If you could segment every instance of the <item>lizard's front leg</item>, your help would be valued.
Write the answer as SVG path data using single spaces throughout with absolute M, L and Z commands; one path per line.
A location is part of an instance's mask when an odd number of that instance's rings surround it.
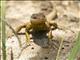
M 54 21 L 50 21 L 49 23 L 51 30 L 54 30 L 58 28 L 57 22 L 56 24 Z
M 26 44 L 29 45 L 30 45 L 30 36 L 29 32 L 32 27 L 33 26 L 29 23 L 27 23 L 25 31 L 26 40 Z
M 30 45 L 30 37 L 29 33 L 25 28 L 26 40 L 26 44 L 29 45 Z
M 52 34 L 52 30 L 59 28 L 58 27 L 56 23 L 52 22 L 53 23 L 49 22 L 50 27 L 50 31 L 48 32 L 48 36 L 49 40 L 52 40 L 53 36 Z
M 20 26 L 16 28 L 16 33 L 18 33 L 21 29 L 26 27 L 25 23 L 24 25 Z
M 52 31 L 51 29 L 48 33 L 48 39 L 49 41 L 52 40 L 53 36 L 52 35 Z

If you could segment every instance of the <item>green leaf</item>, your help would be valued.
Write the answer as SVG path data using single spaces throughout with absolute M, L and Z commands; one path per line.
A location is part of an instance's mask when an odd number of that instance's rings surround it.
M 2 47 L 2 53 L 3 53 L 3 56 L 2 56 L 3 57 L 3 60 L 6 60 L 6 44 L 5 43 L 6 43 L 5 37 L 6 38 L 6 34 L 5 34 L 5 23 L 1 20 L 1 42 L 2 42 L 2 46 L 1 47 Z M 1 5 L 0 5 L 0 8 L 1 8 L 1 19 L 4 19 L 5 18 L 5 4 L 6 4 L 6 1 L 0 1 L 0 3 Z M 0 45 L 1 45 L 1 44 Z
M 69 57 L 68 55 L 68 60 L 75 60 L 77 54 L 80 50 L 80 31 L 78 35 L 78 36 L 74 45 L 72 49 L 71 50 Z

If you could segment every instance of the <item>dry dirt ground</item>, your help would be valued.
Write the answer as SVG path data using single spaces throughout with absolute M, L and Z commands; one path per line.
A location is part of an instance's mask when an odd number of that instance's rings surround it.
M 12 29 L 11 31 L 7 25 L 6 32 L 8 38 L 6 39 L 7 55 L 7 60 L 11 60 L 11 49 L 13 52 L 13 59 L 16 60 L 55 60 L 57 53 L 58 48 L 61 40 L 61 36 L 62 37 L 64 41 L 63 44 L 60 54 L 60 60 L 67 60 L 67 57 L 69 53 L 71 48 L 72 48 L 74 43 L 75 43 L 75 39 L 77 35 L 80 30 L 80 2 L 78 1 L 7 1 L 6 10 L 6 19 L 7 23 L 11 25 L 14 30 L 19 26 L 30 20 L 30 16 L 34 13 L 43 12 L 48 18 L 49 14 L 56 10 L 57 11 L 56 14 L 57 14 L 55 18 L 54 19 L 54 15 L 52 19 L 52 20 L 58 24 L 58 26 L 60 29 L 53 30 L 52 34 L 53 34 L 54 37 L 52 41 L 50 41 L 49 45 L 51 46 L 49 47 L 45 47 L 48 46 L 47 42 L 48 42 L 47 38 L 44 36 L 45 37 L 38 36 L 36 36 L 40 38 L 31 39 L 31 46 L 26 47 L 25 36 L 26 35 L 18 35 L 21 41 L 22 46 L 20 49 L 19 44 L 17 38 L 15 36 L 11 36 Z M 80 52 L 78 56 L 76 59 L 77 60 L 78 60 L 79 57 L 80 59 Z M 21 32 L 24 32 L 24 29 L 22 29 Z M 54 47 L 56 46 L 57 48 Z M 10 36 L 12 37 L 9 37 Z

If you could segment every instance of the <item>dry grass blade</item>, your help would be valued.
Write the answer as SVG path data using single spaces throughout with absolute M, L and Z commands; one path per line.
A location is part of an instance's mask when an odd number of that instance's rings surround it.
M 7 25 L 12 31 L 17 38 L 19 43 L 20 48 L 21 46 L 21 42 L 17 34 L 13 28 L 10 26 L 12 25 L 10 25 L 5 21 L 4 20 L 6 19 L 2 19 L 0 18 L 2 21 L 3 23 L 4 21 L 5 25 Z
M 12 31 L 17 38 L 19 43 L 20 48 L 21 46 L 21 42 L 17 34 L 13 28 L 5 21 L 3 20 L 5 23 Z
M 57 53 L 56 60 L 59 60 L 59 58 L 61 50 L 63 43 L 64 40 L 63 37 L 59 38 L 61 39 L 61 42 Z

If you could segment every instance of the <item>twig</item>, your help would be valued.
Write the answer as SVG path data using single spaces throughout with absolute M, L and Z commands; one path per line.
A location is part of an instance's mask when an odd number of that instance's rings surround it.
M 60 53 L 63 43 L 64 40 L 61 36 L 61 41 L 58 51 L 56 58 L 56 60 L 59 60 L 59 57 Z

